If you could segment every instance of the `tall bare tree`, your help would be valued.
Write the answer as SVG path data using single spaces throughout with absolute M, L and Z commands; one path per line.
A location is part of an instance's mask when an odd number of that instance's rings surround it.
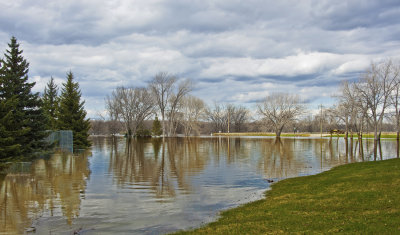
M 394 117 L 396 130 L 397 136 L 397 140 L 399 140 L 400 138 L 400 101 L 400 76 L 397 76 L 396 79 L 398 80 L 396 85 L 394 89 L 393 88 L 393 93 L 391 97 L 391 102 L 394 109 Z M 400 72 L 400 66 L 398 65 L 396 65 L 394 69 L 394 73 L 397 74 L 395 73 L 399 74 Z
M 400 111 L 399 106 L 400 90 L 400 86 L 396 87 L 393 97 L 393 101 L 394 111 L 394 119 L 396 130 L 396 139 L 399 140 L 400 138 Z
M 182 80 L 178 85 L 176 76 L 171 75 L 165 72 L 160 72 L 150 81 L 149 86 L 150 89 L 160 112 L 162 120 L 163 135 L 169 136 L 174 135 L 176 130 L 177 124 L 177 114 L 179 110 L 181 103 L 181 99 L 192 90 L 192 84 L 190 80 Z M 166 123 L 166 116 L 168 120 Z
M 363 107 L 360 101 L 360 97 L 358 92 L 354 83 L 350 83 L 347 81 L 343 81 L 340 87 L 341 94 L 337 96 L 339 101 L 338 105 L 330 109 L 330 113 L 336 116 L 340 120 L 344 123 L 345 127 L 345 138 L 349 138 L 348 137 L 349 130 L 352 136 L 355 129 L 358 133 L 363 123 Z
M 227 115 L 229 115 L 228 118 L 230 132 L 232 130 L 235 132 L 239 132 L 243 131 L 245 123 L 249 120 L 249 110 L 243 106 L 239 106 L 232 104 L 228 104 L 226 107 Z
M 147 89 L 143 88 L 130 88 L 120 87 L 113 91 L 110 99 L 110 103 L 114 104 L 116 109 L 115 111 L 118 115 L 118 117 L 125 125 L 126 132 L 129 137 L 136 134 L 136 132 L 146 119 L 153 113 L 154 109 L 154 101 L 150 93 Z
M 205 111 L 206 119 L 210 122 L 211 126 L 211 131 L 216 132 L 223 131 L 227 130 L 227 117 L 224 105 L 214 102 L 213 106 L 209 107 L 207 107 Z
M 355 87 L 360 96 L 360 100 L 368 109 L 368 113 L 372 124 L 374 129 L 374 139 L 379 141 L 383 122 L 385 116 L 385 112 L 391 103 L 390 100 L 391 95 L 398 84 L 399 71 L 395 69 L 395 67 L 391 61 L 387 61 L 387 62 L 379 64 L 372 63 L 370 67 L 361 78 L 359 82 L 355 83 Z
M 154 77 L 149 83 L 149 87 L 155 100 L 161 115 L 162 126 L 163 136 L 167 135 L 166 134 L 165 116 L 168 103 L 173 92 L 173 88 L 174 84 L 176 81 L 176 77 L 167 73 L 168 72 L 158 72 Z
M 204 116 L 205 108 L 205 103 L 199 98 L 192 96 L 185 96 L 182 101 L 183 105 L 182 110 L 183 117 L 182 118 L 182 124 L 184 128 L 184 132 L 185 136 L 188 136 L 194 132 L 196 133 L 194 134 L 199 134 L 200 132 L 198 122 L 199 124 L 200 119 Z
M 331 119 L 335 119 L 335 122 L 339 124 L 344 124 L 345 128 L 345 137 L 346 139 L 348 135 L 350 115 L 349 109 L 347 107 L 346 103 L 340 102 L 339 103 L 330 108 L 326 110 L 327 114 L 327 115 L 331 117 Z
M 279 138 L 283 129 L 286 125 L 295 121 L 304 111 L 304 106 L 300 102 L 299 96 L 283 93 L 278 93 L 266 97 L 263 101 L 257 104 L 258 113 L 263 116 L 266 120 L 273 128 L 276 134 L 276 137 Z
M 232 132 L 230 131 L 238 132 L 243 131 L 245 124 L 249 119 L 249 110 L 243 106 L 239 106 L 232 104 L 219 104 L 214 101 L 214 106 L 206 108 L 205 114 L 206 118 L 210 123 L 212 127 L 212 131 L 217 132 L 221 131 Z
M 178 125 L 178 115 L 179 111 L 182 107 L 182 100 L 192 89 L 192 84 L 191 80 L 187 79 L 186 80 L 182 80 L 178 85 L 177 89 L 173 92 L 168 101 L 168 111 L 167 115 L 168 117 L 168 136 L 172 136 L 176 134 L 176 129 Z
M 105 100 L 106 108 L 109 118 L 108 127 L 108 132 L 113 136 L 119 132 L 121 124 L 119 120 L 120 120 L 119 117 L 120 117 L 118 104 L 117 99 L 113 98 L 114 97 L 107 96 Z

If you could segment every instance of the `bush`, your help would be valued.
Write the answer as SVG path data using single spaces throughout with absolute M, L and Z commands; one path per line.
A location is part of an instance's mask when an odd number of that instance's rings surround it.
M 139 137 L 151 137 L 151 131 L 147 129 L 140 129 L 136 132 L 136 136 Z

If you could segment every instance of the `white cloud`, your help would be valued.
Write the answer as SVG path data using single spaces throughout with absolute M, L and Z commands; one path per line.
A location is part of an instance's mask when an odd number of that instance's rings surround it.
M 263 59 L 243 58 L 224 58 L 210 59 L 211 62 L 209 68 L 203 71 L 202 75 L 206 77 L 242 76 L 254 77 L 255 76 L 281 76 L 294 77 L 302 75 L 311 75 L 328 71 L 333 70 L 335 74 L 341 74 L 351 72 L 359 71 L 364 69 L 369 65 L 365 63 L 366 59 L 365 56 L 353 55 L 344 55 L 329 53 L 313 52 L 307 53 L 300 51 L 298 54 L 276 59 L 267 58 Z M 354 58 L 358 58 L 358 61 L 354 61 Z
M 94 115 L 103 109 L 103 98 L 118 86 L 143 86 L 156 72 L 165 71 L 195 80 L 197 85 L 194 94 L 207 101 L 233 102 L 248 105 L 270 93 L 286 91 L 300 93 L 305 99 L 317 102 L 319 97 L 329 96 L 329 92 L 339 81 L 349 78 L 354 79 L 355 74 L 362 72 L 371 62 L 389 57 L 400 58 L 400 25 L 395 14 L 400 11 L 400 4 L 395 1 L 345 1 L 335 5 L 329 1 L 273 1 L 255 0 L 245 1 L 170 1 L 162 0 L 140 1 L 119 0 L 113 1 L 53 1 L 41 0 L 35 1 L 17 0 L 0 2 L 1 13 L 0 18 L 0 50 L 5 51 L 9 38 L 13 35 L 19 39 L 25 56 L 30 63 L 30 77 L 37 82 L 35 91 L 42 91 L 50 76 L 56 77 L 57 84 L 61 85 L 68 71 L 72 71 L 80 84 L 89 114 Z
M 332 70 L 332 74 L 335 75 L 339 75 L 354 72 L 362 71 L 364 70 L 370 65 L 371 61 L 366 58 L 361 58 L 358 60 L 351 60 L 342 64 L 338 67 L 336 69 Z

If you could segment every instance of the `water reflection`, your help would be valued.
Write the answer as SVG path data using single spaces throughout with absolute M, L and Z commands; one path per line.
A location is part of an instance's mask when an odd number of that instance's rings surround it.
M 158 138 L 152 139 L 134 139 L 126 141 L 125 149 L 122 151 L 118 150 L 117 142 L 113 143 L 110 153 L 110 163 L 109 167 L 113 174 L 113 178 L 118 186 L 123 188 L 143 184 L 147 186 L 151 186 L 151 188 L 157 198 L 163 198 L 174 197 L 177 189 L 188 194 L 191 190 L 190 184 L 186 179 L 192 175 L 201 172 L 209 159 L 209 155 L 203 154 L 199 150 L 199 142 L 189 138 L 172 138 L 165 142 Z
M 91 159 L 87 155 L 77 156 L 57 154 L 48 160 L 38 160 L 28 167 L 16 169 L 0 178 L 0 224 L 0 233 L 22 233 L 34 223 L 37 234 L 56 233 L 69 233 L 83 229 L 87 234 L 144 233 L 159 234 L 198 226 L 214 217 L 218 211 L 260 198 L 269 185 L 269 180 L 275 181 L 286 178 L 317 173 L 338 165 L 353 162 L 385 159 L 398 156 L 398 146 L 395 141 L 382 141 L 375 150 L 373 140 L 368 140 L 328 138 L 324 139 L 274 138 L 168 138 L 164 141 L 158 138 L 148 139 L 133 139 L 96 137 L 92 139 L 93 145 Z
M 11 172 L 6 175 L 2 175 L 0 182 L 0 234 L 20 234 L 30 227 L 34 218 L 45 215 L 54 216 L 61 215 L 65 218 L 65 222 L 70 225 L 73 219 L 79 216 L 80 203 L 85 191 L 86 183 L 90 173 L 86 154 L 79 156 L 73 156 L 66 154 L 56 154 L 48 160 L 41 159 L 29 164 L 28 170 L 22 172 L 17 168 L 25 168 L 22 164 Z

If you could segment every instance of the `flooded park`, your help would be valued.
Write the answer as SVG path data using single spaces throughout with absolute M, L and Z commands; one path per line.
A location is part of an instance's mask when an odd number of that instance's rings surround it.
M 220 211 L 262 198 L 272 183 L 287 178 L 316 174 L 330 169 L 335 166 L 355 162 L 380 160 L 398 157 L 398 148 L 396 140 L 382 140 L 375 155 L 373 140 L 347 140 L 340 138 L 286 138 L 276 139 L 272 137 L 214 137 L 180 138 L 139 138 L 128 141 L 124 138 L 98 137 L 91 137 L 93 147 L 87 151 L 79 154 L 57 153 L 46 159 L 38 159 L 31 163 L 17 164 L 0 177 L 0 234 L 13 234 L 29 233 L 38 234 L 114 234 L 118 233 L 131 234 L 162 234 L 201 226 L 216 219 Z

